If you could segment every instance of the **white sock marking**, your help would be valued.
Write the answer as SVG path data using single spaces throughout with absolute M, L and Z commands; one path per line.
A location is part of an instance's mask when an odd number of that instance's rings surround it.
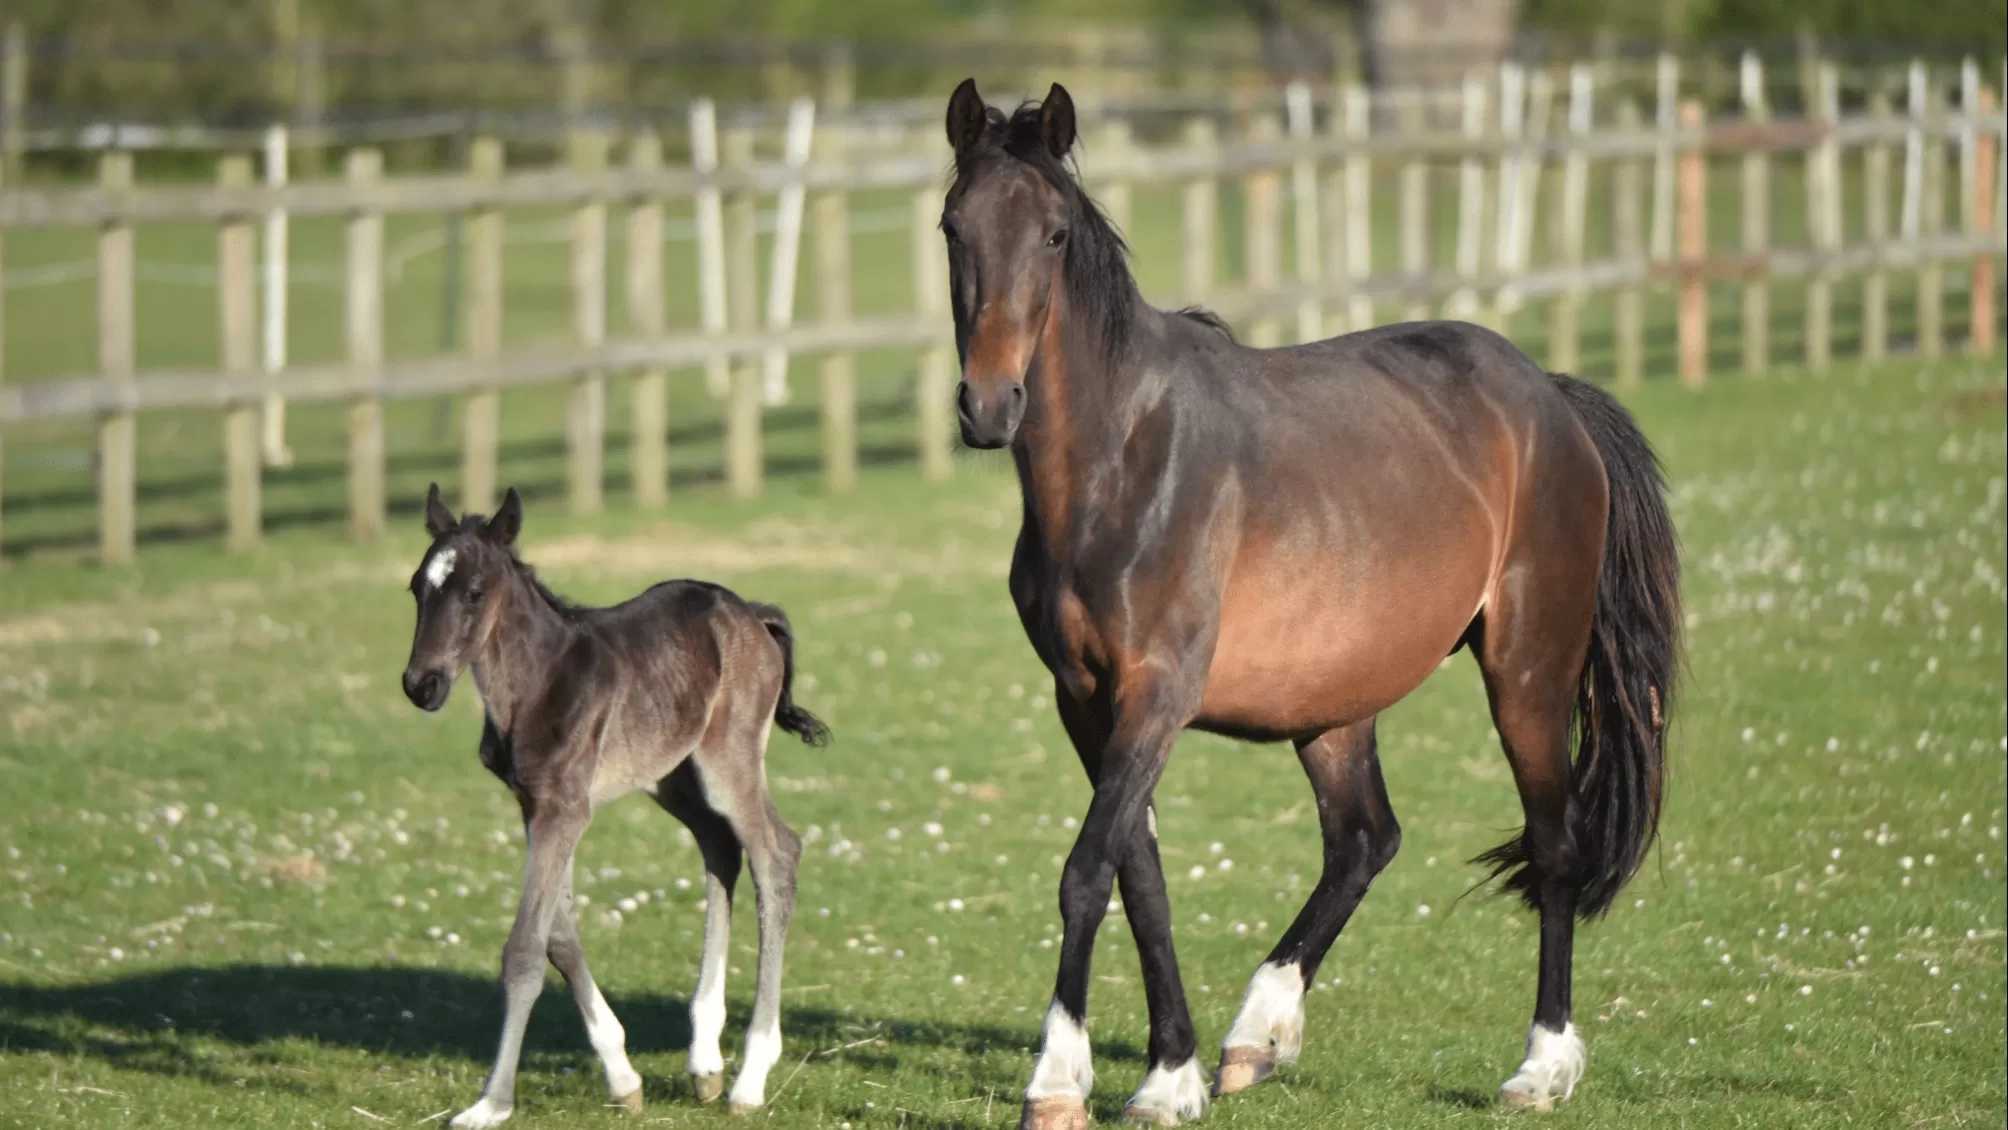
M 1044 1022 L 1042 1048 L 1031 1082 L 1026 1091 L 1028 1101 L 1064 1095 L 1084 1100 L 1091 1094 L 1094 1077 L 1089 1037 L 1084 1028 L 1069 1016 L 1056 999 L 1050 1006 Z
M 767 1075 L 781 1055 L 782 1043 L 778 1022 L 771 1021 L 763 1027 L 749 1029 L 744 1050 L 743 1064 L 729 1096 L 729 1102 L 736 1107 L 756 1107 L 764 1104 L 764 1089 Z
M 598 987 L 593 985 L 588 1011 L 584 1017 L 590 1041 L 603 1062 L 610 1096 L 619 1099 L 635 1092 L 641 1085 L 641 1078 L 632 1066 L 625 1051 L 625 1030 L 606 1002 Z
M 725 992 L 726 956 L 723 944 L 715 947 L 707 945 L 702 959 L 699 983 L 690 1005 L 692 1039 L 687 1068 L 689 1075 L 715 1075 L 723 1072 L 724 1062 L 720 1046 L 720 1040 L 726 1017 Z
M 1175 1068 L 1154 1066 L 1127 1105 L 1144 1111 L 1167 1112 L 1182 1120 L 1196 1119 L 1203 1114 L 1207 1099 L 1207 1083 L 1206 1076 L 1196 1057 Z
M 1154 842 L 1158 840 L 1158 823 L 1154 806 L 1146 806 L 1147 828 L 1150 836 Z
M 1584 1073 L 1587 1050 L 1571 1022 L 1559 1033 L 1537 1024 L 1530 1028 L 1526 1057 L 1516 1074 L 1503 1085 L 1501 1090 L 1517 1092 L 1543 1103 L 1568 1098 Z
M 1304 1019 L 1305 988 L 1300 968 L 1297 964 L 1278 965 L 1265 962 L 1253 975 L 1236 1020 L 1222 1043 L 1223 1050 L 1241 1047 L 1265 1048 L 1274 1043 L 1279 1063 L 1294 1063 L 1300 1054 Z
M 454 1117 L 448 1125 L 459 1130 L 486 1130 L 499 1125 L 510 1117 L 513 1108 L 498 1106 L 485 1096 L 474 1105 Z
M 449 548 L 435 553 L 426 564 L 425 577 L 432 587 L 441 588 L 454 569 L 457 559 L 457 550 Z

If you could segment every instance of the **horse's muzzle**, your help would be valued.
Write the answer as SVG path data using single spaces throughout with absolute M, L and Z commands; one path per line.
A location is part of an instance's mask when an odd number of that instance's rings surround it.
M 1026 393 L 1023 383 L 1018 381 L 998 382 L 990 403 L 985 404 L 983 395 L 967 381 L 959 384 L 957 400 L 958 416 L 963 442 L 973 448 L 989 450 L 1005 447 L 1012 442 L 1025 411 Z
M 407 668 L 402 680 L 403 689 L 408 699 L 416 706 L 428 712 L 434 712 L 442 708 L 448 697 L 451 687 L 451 681 L 445 672 L 437 669 L 417 672 Z

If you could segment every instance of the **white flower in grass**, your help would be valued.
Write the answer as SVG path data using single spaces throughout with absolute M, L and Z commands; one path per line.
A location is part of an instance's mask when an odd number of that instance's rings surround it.
M 1189 872 L 1189 878 L 1196 880 L 1205 878 L 1206 870 L 1203 865 L 1194 865 Z

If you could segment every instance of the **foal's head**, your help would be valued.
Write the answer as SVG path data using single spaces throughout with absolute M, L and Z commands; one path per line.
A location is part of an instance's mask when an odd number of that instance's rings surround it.
M 434 540 L 409 583 L 418 609 L 410 659 L 403 676 L 403 689 L 412 703 L 429 712 L 442 708 L 455 680 L 468 664 L 480 640 L 492 628 L 498 602 L 490 599 L 491 592 L 500 590 L 515 567 L 510 547 L 521 528 L 522 510 L 519 495 L 511 488 L 493 518 L 471 513 L 458 520 L 442 502 L 437 484 L 431 486 L 426 503 L 424 524 Z
M 977 448 L 1000 448 L 1012 442 L 1027 406 L 1026 382 L 1049 322 L 1059 312 L 1099 331 L 1096 345 L 1108 360 L 1123 352 L 1134 290 L 1122 239 L 1080 187 L 1065 164 L 1076 138 L 1075 109 L 1067 90 L 1055 83 L 1042 103 L 1024 105 L 1011 114 L 986 106 L 971 79 L 955 90 L 947 111 L 947 133 L 955 154 L 955 180 L 947 195 L 942 222 L 950 257 L 951 298 L 964 379 L 958 391 L 958 413 L 964 443 Z

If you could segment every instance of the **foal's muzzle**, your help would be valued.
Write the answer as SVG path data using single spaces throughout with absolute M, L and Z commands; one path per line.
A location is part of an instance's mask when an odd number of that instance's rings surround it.
M 963 442 L 973 448 L 989 450 L 1007 446 L 1013 439 L 1024 414 L 1026 393 L 1023 383 L 1018 381 L 998 382 L 990 400 L 986 405 L 984 395 L 968 382 L 959 384 L 957 401 L 959 422 Z
M 407 668 L 402 681 L 404 691 L 410 701 L 421 709 L 430 712 L 438 711 L 447 700 L 451 687 L 451 681 L 445 672 L 437 669 L 417 672 Z

